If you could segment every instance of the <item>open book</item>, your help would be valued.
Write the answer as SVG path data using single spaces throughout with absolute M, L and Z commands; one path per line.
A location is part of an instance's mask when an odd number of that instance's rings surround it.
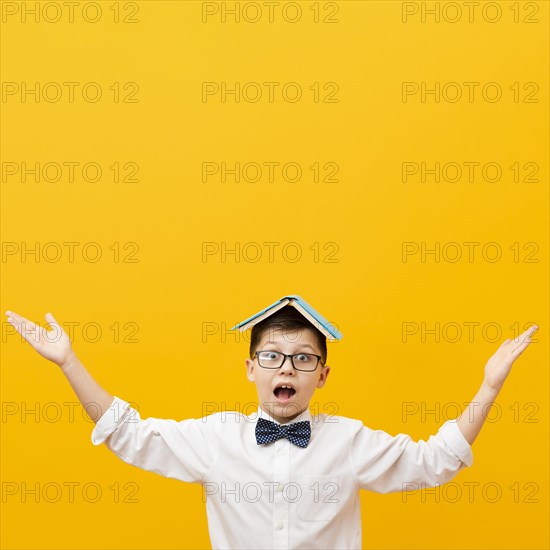
M 290 295 L 284 297 L 238 324 L 230 329 L 244 331 L 265 319 L 287 305 L 295 307 L 311 324 L 321 332 L 330 340 L 340 340 L 343 336 L 340 332 L 309 304 L 298 295 Z

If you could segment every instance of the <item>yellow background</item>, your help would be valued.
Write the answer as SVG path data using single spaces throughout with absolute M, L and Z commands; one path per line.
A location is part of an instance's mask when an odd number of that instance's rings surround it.
M 478 14 L 473 22 L 421 21 L 418 14 L 403 23 L 399 1 L 339 1 L 336 24 L 312 22 L 311 2 L 302 2 L 303 19 L 288 24 L 277 10 L 274 23 L 221 22 L 219 17 L 201 21 L 201 1 L 138 1 L 137 23 L 113 23 L 112 1 L 100 2 L 104 16 L 96 23 L 87 23 L 76 13 L 74 23 L 23 22 L 17 14 L 2 23 L 2 82 L 99 82 L 104 93 L 102 100 L 49 103 L 11 95 L 2 102 L 2 162 L 98 162 L 105 171 L 101 181 L 23 182 L 15 176 L 2 183 L 2 242 L 14 243 L 80 242 L 75 262 L 6 256 L 2 264 L 2 313 L 8 308 L 41 323 L 49 310 L 60 322 L 99 323 L 103 336 L 93 344 L 77 330 L 73 345 L 82 362 L 108 391 L 137 404 L 142 415 L 179 419 L 202 416 L 206 402 L 230 409 L 255 401 L 255 388 L 245 380 L 244 362 L 248 349 L 244 335 L 219 334 L 203 339 L 204 322 L 227 328 L 288 293 L 300 294 L 344 333 L 343 341 L 329 345 L 329 363 L 333 368 L 327 386 L 313 398 L 320 409 L 334 402 L 340 415 L 361 419 L 370 427 L 425 439 L 445 421 L 433 415 L 402 418 L 403 403 L 445 404 L 472 400 L 483 378 L 483 366 L 502 340 L 514 337 L 513 324 L 539 323 L 538 338 L 517 362 L 498 400 L 503 418 L 485 426 L 473 446 L 474 464 L 454 479 L 465 491 L 465 483 L 477 483 L 476 498 L 435 502 L 434 496 L 362 494 L 364 548 L 383 549 L 436 548 L 548 548 L 548 2 L 519 2 L 520 23 L 513 22 L 512 2 L 499 2 L 503 19 L 491 24 Z M 2 320 L 2 407 L 39 407 L 39 418 L 8 415 L 2 423 L 2 481 L 20 483 L 98 483 L 104 494 L 96 504 L 86 502 L 77 488 L 75 502 L 23 501 L 18 494 L 1 504 L 3 548 L 170 549 L 210 547 L 201 489 L 133 468 L 89 441 L 93 425 L 77 411 L 73 422 L 65 412 L 57 423 L 41 418 L 47 404 L 77 401 L 61 373 L 12 333 Z M 300 182 L 201 182 L 202 162 L 298 162 L 305 172 Z M 497 162 L 503 169 L 502 181 L 401 182 L 401 163 L 406 162 Z M 202 102 L 201 82 L 299 82 L 305 93 L 302 101 L 221 102 L 219 96 Z M 401 101 L 401 82 L 499 82 L 504 96 L 496 103 L 482 101 L 479 91 L 474 102 Z M 277 255 L 271 264 L 264 255 L 258 262 L 202 256 L 203 242 L 300 244 L 304 258 L 293 263 Z M 480 242 L 474 262 L 420 261 L 418 254 L 402 262 L 402 242 L 463 243 Z M 405 323 L 480 323 L 473 341 L 412 337 L 403 342 L 401 331 Z M 315 103 L 308 88 L 315 82 L 338 82 L 338 103 Z M 138 183 L 114 183 L 108 167 L 114 162 L 139 164 Z M 315 162 L 339 164 L 338 183 L 313 182 L 308 167 Z M 538 163 L 538 183 L 512 182 L 509 164 Z M 112 83 L 138 82 L 138 103 L 112 102 Z M 537 103 L 514 102 L 509 88 L 514 83 L 538 82 Z M 115 262 L 109 247 L 116 243 L 138 242 L 138 263 Z M 139 343 L 115 343 L 110 325 L 137 322 Z M 137 503 L 115 503 L 110 485 L 138 484 Z M 509 246 L 537 243 L 536 263 L 514 262 Z M 310 245 L 337 242 L 336 262 L 314 261 Z M 99 242 L 105 256 L 96 263 L 83 261 L 78 251 L 88 242 Z M 478 253 L 487 242 L 500 243 L 503 259 L 491 264 Z M 503 329 L 498 343 L 481 338 L 479 327 L 493 322 Z M 500 484 L 501 500 L 491 504 L 478 495 L 487 483 Z M 537 484 L 536 503 L 525 503 L 528 482 Z M 524 422 L 530 402 L 538 407 L 535 423 Z M 538 23 L 522 22 L 530 6 L 536 6 Z M 522 486 L 518 503 L 509 486 Z M 514 422 L 513 403 L 520 407 L 520 422 Z

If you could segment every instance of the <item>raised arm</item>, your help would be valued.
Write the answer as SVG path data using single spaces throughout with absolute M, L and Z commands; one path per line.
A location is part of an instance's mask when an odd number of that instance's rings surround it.
M 96 445 L 103 443 L 124 461 L 140 468 L 187 482 L 200 482 L 209 470 L 216 454 L 216 427 L 221 423 L 217 415 L 212 415 L 209 422 L 204 419 L 190 419 L 178 422 L 174 420 L 153 418 L 141 419 L 139 412 L 123 400 L 110 394 L 97 383 L 78 359 L 71 346 L 70 339 L 50 312 L 45 315 L 46 320 L 53 330 L 49 331 L 11 311 L 7 311 L 8 320 L 32 347 L 44 357 L 58 365 L 67 378 L 85 410 L 96 424 L 92 433 L 92 442 Z M 112 407 L 113 414 L 104 414 Z
M 486 418 L 512 367 L 513 363 L 526 348 L 531 341 L 532 334 L 539 328 L 534 324 L 516 339 L 508 339 L 503 342 L 494 355 L 490 358 L 485 367 L 483 383 L 473 399 L 457 421 L 458 427 L 470 445 L 474 442 L 482 427 Z
M 96 423 L 113 402 L 114 396 L 105 390 L 97 383 L 79 360 L 72 348 L 69 337 L 50 312 L 45 315 L 46 320 L 53 330 L 49 331 L 16 313 L 11 311 L 6 311 L 7 319 L 31 346 L 42 356 L 58 365 L 68 380 L 85 410 L 92 420 Z

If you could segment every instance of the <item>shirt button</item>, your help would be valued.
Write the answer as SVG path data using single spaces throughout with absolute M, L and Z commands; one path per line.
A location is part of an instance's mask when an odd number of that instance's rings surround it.
M 283 530 L 284 528 L 284 524 L 280 523 L 276 525 L 275 529 L 278 530 Z

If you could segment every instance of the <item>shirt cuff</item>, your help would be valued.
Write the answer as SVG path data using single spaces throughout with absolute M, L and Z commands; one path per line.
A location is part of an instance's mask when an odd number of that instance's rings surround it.
M 473 456 L 471 447 L 460 430 L 457 424 L 457 419 L 447 421 L 439 428 L 445 442 L 454 454 L 467 466 L 471 466 L 473 462 Z
M 95 445 L 100 445 L 118 428 L 121 422 L 123 422 L 129 411 L 130 407 L 129 403 L 115 396 L 110 406 L 100 418 L 93 429 L 91 436 L 92 443 Z

